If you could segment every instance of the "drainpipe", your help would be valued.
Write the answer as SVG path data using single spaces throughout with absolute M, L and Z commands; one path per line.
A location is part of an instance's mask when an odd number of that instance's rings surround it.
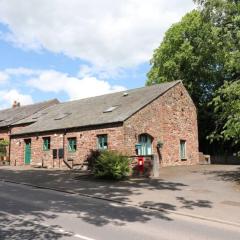
M 8 151 L 9 151 L 8 155 L 9 159 L 9 164 L 10 162 L 11 157 L 10 159 L 11 154 L 10 156 L 11 152 L 11 130 L 10 126 L 8 126 L 9 130 L 9 134 L 8 132 L 9 136 L 9 142 Z M 16 165 L 16 160 L 15 162 L 15 167 Z
M 65 136 L 67 131 L 68 130 L 64 129 L 63 138 L 63 162 L 65 162 Z

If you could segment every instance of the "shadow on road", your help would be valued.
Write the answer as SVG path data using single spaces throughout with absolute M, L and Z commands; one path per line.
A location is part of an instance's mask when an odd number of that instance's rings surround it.
M 203 208 L 211 208 L 212 206 L 212 202 L 207 200 L 195 200 L 197 201 L 191 200 L 187 200 L 186 198 L 182 197 L 177 197 L 176 199 L 181 202 L 182 206 L 180 207 L 183 208 L 192 210 L 196 207 Z
M 84 173 L 79 173 L 79 171 L 70 171 L 48 170 L 42 170 L 38 169 L 30 170 L 21 170 L 17 171 L 4 169 L 2 168 L 0 171 L 0 179 L 10 180 L 12 181 L 21 182 L 53 188 L 56 188 L 64 190 L 72 190 L 75 192 L 89 195 L 97 197 L 102 197 L 122 202 L 131 202 L 129 197 L 133 195 L 137 196 L 143 194 L 141 189 L 151 190 L 149 191 L 161 190 L 180 191 L 188 185 L 178 182 L 166 181 L 162 179 L 152 179 L 140 178 L 132 179 L 129 181 L 123 181 L 119 182 L 111 181 L 106 181 L 93 178 L 91 175 L 87 175 Z
M 24 216 L 29 216 L 33 218 L 35 222 L 43 222 L 47 220 L 51 221 L 57 224 L 58 215 L 71 214 L 86 222 L 99 227 L 109 224 L 121 226 L 133 222 L 138 222 L 145 223 L 149 221 L 153 218 L 159 218 L 168 221 L 172 221 L 172 218 L 167 210 L 175 211 L 178 207 L 173 204 L 148 200 L 141 203 L 141 207 L 151 207 L 157 209 L 161 209 L 161 211 L 147 211 L 143 209 L 132 207 L 122 204 L 85 197 L 81 197 L 77 195 L 72 195 L 55 192 L 41 190 L 19 185 L 14 185 L 8 187 L 0 183 L 1 192 L 0 194 L 1 208 L 4 213 L 0 215 L 0 239 L 58 239 L 64 236 L 60 233 L 53 231 L 46 226 L 37 227 L 32 221 L 24 221 Z M 121 182 L 112 182 L 100 181 L 84 175 L 80 175 L 79 172 L 64 171 L 34 170 L 17 171 L 2 169 L 0 171 L 0 179 L 9 180 L 19 182 L 19 181 L 36 185 L 67 190 L 73 190 L 78 193 L 88 194 L 97 197 L 102 197 L 123 202 L 131 202 L 130 196 L 138 196 L 144 193 L 140 192 L 143 188 L 152 191 L 160 190 L 178 191 L 182 191 L 187 185 L 177 182 L 165 181 L 162 179 L 131 179 L 131 181 Z M 183 208 L 192 209 L 197 208 L 211 208 L 211 202 L 203 200 L 188 200 L 182 197 L 177 197 Z M 11 214 L 22 217 L 22 220 L 16 219 L 11 220 Z M 16 204 L 16 200 L 20 206 Z
M 8 214 L 7 212 L 4 213 L 0 213 L 0 238 L 1 240 L 5 239 L 10 240 L 17 240 L 21 239 L 26 240 L 38 239 L 43 240 L 49 239 L 50 240 L 57 240 L 57 239 L 70 236 L 72 234 L 63 233 L 55 231 L 54 228 L 59 228 L 58 226 L 54 225 L 50 226 L 40 225 L 36 222 L 40 222 L 39 217 L 41 220 L 41 214 L 35 214 L 37 213 L 32 214 L 32 218 L 31 221 L 25 220 L 24 219 L 24 215 L 23 218 L 17 218 Z
M 240 168 L 239 166 L 236 170 L 232 170 L 224 171 L 225 170 L 217 171 L 204 171 L 204 175 L 212 175 L 213 178 L 217 180 L 217 179 L 225 181 L 234 182 L 238 184 L 239 186 L 240 184 Z

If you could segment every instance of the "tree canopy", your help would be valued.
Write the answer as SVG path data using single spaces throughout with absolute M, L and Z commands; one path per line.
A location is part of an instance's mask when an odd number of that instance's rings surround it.
M 204 21 L 202 16 L 199 11 L 195 10 L 185 15 L 180 22 L 174 25 L 167 31 L 163 40 L 159 47 L 154 52 L 153 58 L 151 60 L 152 67 L 148 74 L 147 84 L 149 85 L 155 82 L 159 83 L 174 80 L 181 79 L 188 90 L 197 106 L 200 106 L 206 102 L 208 102 L 211 97 L 214 90 L 223 83 L 223 63 L 218 51 L 218 39 L 216 30 L 212 27 L 211 23 Z
M 226 141 L 232 140 L 234 145 L 240 146 L 240 80 L 232 82 L 226 82 L 222 87 L 217 90 L 215 95 L 211 103 L 214 108 L 216 127 L 214 131 L 210 136 L 211 139 L 222 139 Z
M 240 79 L 240 0 L 195 0 L 195 2 L 199 4 L 202 15 L 206 21 L 210 21 L 217 31 L 219 40 L 219 50 L 223 53 L 224 61 L 224 67 L 227 80 L 235 80 Z
M 159 47 L 155 50 L 152 58 L 150 62 L 151 68 L 147 76 L 147 85 L 181 79 L 194 101 L 198 109 L 198 114 L 200 145 L 201 150 L 210 153 L 208 135 L 213 141 L 212 146 L 220 140 L 217 136 L 222 136 L 221 141 L 230 141 L 235 142 L 235 136 L 226 138 L 222 135 L 227 133 L 228 124 L 224 114 L 217 111 L 217 106 L 221 106 L 217 99 L 222 100 L 223 91 L 233 91 L 236 87 L 235 83 L 240 77 L 240 1 L 235 0 L 195 0 L 199 7 L 184 16 L 181 21 L 173 25 L 169 29 Z M 221 116 L 220 122 L 216 122 L 217 118 Z M 239 94 L 234 96 L 239 99 Z M 231 101 L 228 97 L 225 101 Z

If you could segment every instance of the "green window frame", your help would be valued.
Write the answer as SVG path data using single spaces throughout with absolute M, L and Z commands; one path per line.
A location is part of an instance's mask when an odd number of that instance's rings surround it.
M 77 141 L 75 137 L 73 138 L 68 138 L 68 151 L 71 152 L 76 152 L 77 148 Z
M 146 134 L 142 134 L 140 135 L 139 136 L 140 151 L 139 154 L 142 155 L 152 155 L 152 137 L 150 135 Z
M 50 137 L 44 137 L 43 140 L 43 150 L 45 151 L 49 151 L 50 149 L 51 144 L 51 140 Z
M 104 150 L 108 149 L 108 138 L 107 134 L 102 134 L 104 135 L 98 135 L 97 138 L 97 148 L 100 150 Z
M 186 140 L 180 140 L 180 156 L 181 160 L 186 160 Z

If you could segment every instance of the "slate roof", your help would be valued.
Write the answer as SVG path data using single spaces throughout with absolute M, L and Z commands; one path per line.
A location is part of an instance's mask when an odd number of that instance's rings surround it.
M 26 118 L 40 111 L 58 103 L 60 102 L 56 99 L 52 99 L 52 100 L 47 101 L 34 104 L 30 105 L 26 105 L 24 106 L 0 110 L 0 128 L 8 127 L 9 126 L 16 125 L 16 121 L 17 122 L 21 120 L 21 123 L 27 123 L 23 120 Z
M 15 135 L 26 134 L 30 133 L 51 131 L 63 129 L 68 129 L 78 127 L 84 127 L 96 125 L 100 125 L 110 123 L 118 123 L 123 122 L 139 110 L 182 81 L 172 81 L 174 82 L 169 82 L 146 87 L 119 92 L 73 101 L 58 104 L 50 107 L 24 120 L 26 122 L 34 122 L 34 123 L 13 134 Z

